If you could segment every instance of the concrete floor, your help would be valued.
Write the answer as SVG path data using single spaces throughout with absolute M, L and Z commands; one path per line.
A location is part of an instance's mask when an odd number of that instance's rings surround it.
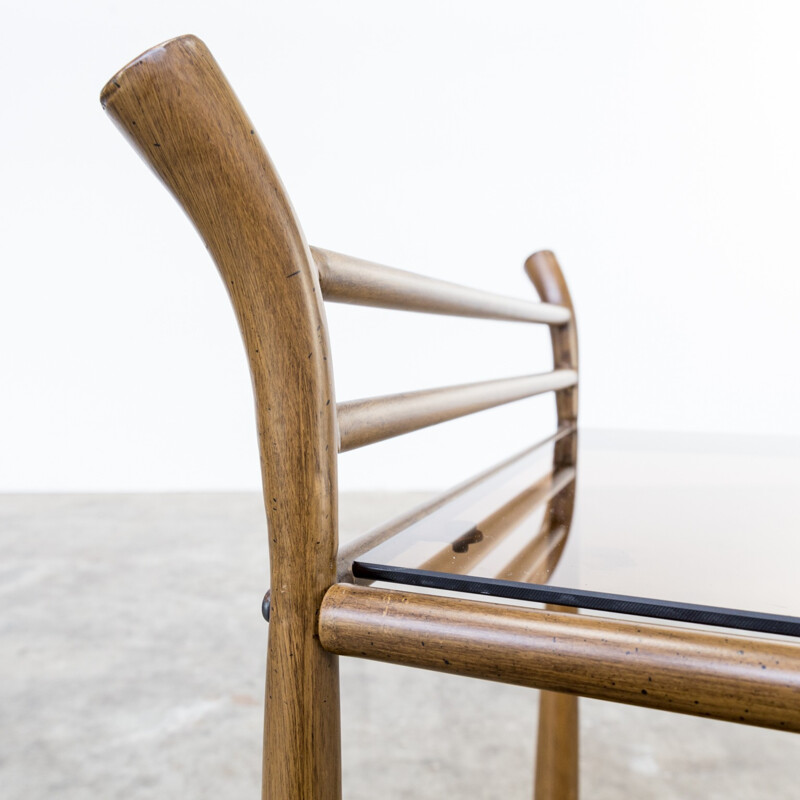
M 254 494 L 0 496 L 0 598 L 0 796 L 6 800 L 191 797 L 195 800 L 258 797 L 266 626 L 260 616 L 260 601 L 267 584 L 266 539 L 260 497 Z M 344 794 L 348 800 L 383 798 L 530 798 L 537 692 L 362 661 L 342 659 Z M 767 798 L 800 798 L 800 737 L 587 700 L 581 700 L 582 795 L 586 800 L 613 798 Z M 421 495 L 345 495 L 342 500 L 342 540 L 421 500 Z

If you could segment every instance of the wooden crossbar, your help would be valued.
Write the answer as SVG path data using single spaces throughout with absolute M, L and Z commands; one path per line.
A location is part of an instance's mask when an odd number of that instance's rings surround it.
M 438 388 L 345 402 L 336 405 L 340 440 L 338 452 L 343 452 L 487 409 L 550 391 L 556 391 L 577 385 L 577 371 L 565 369 L 547 373 Z
M 572 316 L 569 308 L 552 304 L 529 302 L 448 282 L 389 267 L 334 252 L 312 247 L 311 252 L 318 270 L 324 299 L 334 302 L 446 315 L 560 325 L 568 323 Z
M 319 635 L 322 645 L 330 652 L 485 679 L 800 733 L 800 645 L 794 642 L 752 639 L 723 632 L 715 633 L 487 603 L 387 589 L 338 584 L 327 591 L 320 610 Z

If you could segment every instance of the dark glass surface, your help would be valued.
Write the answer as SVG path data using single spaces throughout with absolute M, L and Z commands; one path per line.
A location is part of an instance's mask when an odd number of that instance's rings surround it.
M 553 471 L 553 444 L 538 448 L 357 559 L 353 570 L 357 576 L 416 585 L 774 633 L 800 636 L 800 442 L 792 439 L 675 434 L 614 433 L 581 432 L 574 483 L 571 469 Z

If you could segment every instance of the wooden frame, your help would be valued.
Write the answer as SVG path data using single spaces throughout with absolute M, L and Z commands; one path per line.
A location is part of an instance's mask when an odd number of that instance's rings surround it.
M 554 255 L 546 250 L 530 257 L 524 266 L 543 302 L 531 303 L 475 290 L 308 247 L 281 182 L 253 127 L 204 43 L 187 35 L 153 48 L 123 68 L 104 88 L 100 100 L 110 116 L 187 212 L 216 263 L 238 318 L 253 379 L 271 561 L 271 586 L 264 742 L 263 798 L 335 800 L 341 796 L 337 656 L 363 657 L 543 688 L 536 784 L 539 799 L 577 797 L 577 694 L 786 730 L 800 731 L 800 648 L 795 644 L 582 616 L 560 609 L 535 610 L 351 585 L 353 558 L 494 473 L 501 465 L 338 552 L 337 531 L 337 453 L 543 391 L 555 391 L 559 430 L 555 436 L 553 473 L 569 479 L 567 490 L 536 495 L 548 498 L 540 537 L 554 537 L 548 558 L 557 558 L 571 523 L 575 492 L 578 355 L 575 319 L 569 292 Z M 336 404 L 323 299 L 434 313 L 547 324 L 551 330 L 554 367 L 551 373 Z
M 101 99 L 109 114 L 182 205 L 208 247 L 230 296 L 244 340 L 253 379 L 270 545 L 272 603 L 269 633 L 264 746 L 264 796 L 273 798 L 310 797 L 331 800 L 340 796 L 338 670 L 336 656 L 322 648 L 316 634 L 317 615 L 325 592 L 335 580 L 337 543 L 336 422 L 328 340 L 316 268 L 280 181 L 248 118 L 204 44 L 194 37 L 181 37 L 149 51 L 120 71 L 104 88 Z
M 577 800 L 579 793 L 579 720 L 577 696 L 542 691 L 540 697 L 534 796 L 539 800 Z M 525 269 L 542 300 L 570 309 L 570 318 L 562 325 L 550 328 L 554 369 L 578 370 L 578 340 L 573 303 L 564 276 L 553 253 L 546 251 L 532 254 L 525 264 Z M 543 529 L 538 538 L 551 537 L 558 531 L 569 532 L 574 510 L 576 483 L 574 479 L 567 491 L 558 495 L 548 503 Z M 559 427 L 578 425 L 578 390 L 576 385 L 556 392 L 556 408 Z M 555 444 L 554 469 L 575 468 L 577 454 L 577 434 Z M 557 561 L 566 540 L 565 535 L 554 557 Z M 551 608 L 569 613 L 570 609 L 560 609 L 556 606 Z

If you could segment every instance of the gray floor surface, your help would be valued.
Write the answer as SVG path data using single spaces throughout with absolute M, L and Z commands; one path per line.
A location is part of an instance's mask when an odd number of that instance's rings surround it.
M 255 494 L 169 494 L 161 495 L 0 495 L 0 797 L 10 800 L 109 798 L 258 798 L 266 628 L 259 603 L 267 584 L 266 535 L 260 497 Z M 344 797 L 350 800 L 381 798 L 530 798 L 537 692 L 363 661 L 342 659 Z M 800 737 L 594 701 L 581 700 L 582 796 L 588 800 L 668 798 L 800 798 Z M 341 524 L 343 541 L 421 500 L 422 494 L 355 494 L 342 497 Z

